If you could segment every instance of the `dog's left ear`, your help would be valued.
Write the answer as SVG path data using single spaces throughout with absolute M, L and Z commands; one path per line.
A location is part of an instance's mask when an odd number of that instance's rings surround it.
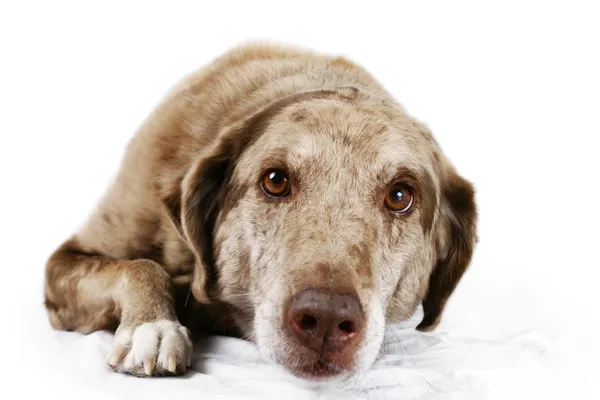
M 437 261 L 429 280 L 428 292 L 422 303 L 424 314 L 423 320 L 416 328 L 421 331 L 431 331 L 439 324 L 444 307 L 470 263 L 475 244 L 477 240 L 476 226 L 477 222 L 477 210 L 475 200 L 475 191 L 471 184 L 456 173 L 453 167 L 447 166 L 441 181 L 442 194 L 440 208 L 440 219 L 438 224 L 436 241 Z

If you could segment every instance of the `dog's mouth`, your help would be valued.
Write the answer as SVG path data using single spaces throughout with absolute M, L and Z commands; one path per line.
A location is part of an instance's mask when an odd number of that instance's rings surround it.
M 287 368 L 291 373 L 300 378 L 314 380 L 320 380 L 337 377 L 349 372 L 346 368 L 335 363 L 326 361 L 321 359 L 316 361 L 298 365 L 298 364 L 291 366 L 288 365 Z
M 344 377 L 352 374 L 354 365 L 353 358 L 353 351 L 351 354 L 328 351 L 324 349 L 318 351 L 304 347 L 293 346 L 293 344 L 289 343 L 287 344 L 294 349 L 283 359 L 281 364 L 296 377 L 313 381 L 324 381 Z

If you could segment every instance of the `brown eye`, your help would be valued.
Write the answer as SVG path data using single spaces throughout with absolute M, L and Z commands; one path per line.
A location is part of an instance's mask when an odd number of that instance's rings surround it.
M 411 189 L 407 185 L 401 184 L 396 184 L 388 191 L 384 199 L 385 205 L 388 209 L 394 212 L 399 213 L 404 213 L 408 211 L 412 206 L 414 201 L 414 197 Z
M 287 175 L 283 170 L 277 169 L 270 169 L 264 174 L 262 182 L 262 188 L 268 195 L 273 196 L 280 197 L 287 196 L 290 191 L 290 186 L 289 179 Z

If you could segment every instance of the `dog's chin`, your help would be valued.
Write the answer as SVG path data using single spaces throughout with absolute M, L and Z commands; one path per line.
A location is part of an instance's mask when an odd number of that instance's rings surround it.
M 332 383 L 344 380 L 352 375 L 353 371 L 332 363 L 321 360 L 317 361 L 303 364 L 286 365 L 284 364 L 285 369 L 297 378 L 309 381 L 323 383 Z
M 356 373 L 352 367 L 342 365 L 334 361 L 321 359 L 313 355 L 312 357 L 307 354 L 312 352 L 300 351 L 296 354 L 273 352 L 272 349 L 264 349 L 259 344 L 259 352 L 266 358 L 279 370 L 295 381 L 302 385 L 306 384 L 327 385 L 342 382 L 353 376 Z
M 320 354 L 316 351 L 298 346 L 288 342 L 286 345 L 287 351 L 285 354 L 280 354 L 277 358 L 280 365 L 295 377 L 307 381 L 325 383 L 330 383 L 342 381 L 354 374 L 354 357 L 340 353 L 331 353 L 323 352 Z

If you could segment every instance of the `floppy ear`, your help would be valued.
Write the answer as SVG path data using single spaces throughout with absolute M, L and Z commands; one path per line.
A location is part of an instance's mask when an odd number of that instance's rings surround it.
M 424 312 L 423 320 L 416 328 L 421 331 L 431 331 L 439 324 L 444 307 L 470 263 L 474 247 L 477 240 L 476 230 L 477 218 L 477 211 L 475 201 L 475 192 L 473 186 L 457 174 L 452 168 L 448 167 L 441 181 L 442 194 L 440 207 L 440 217 L 436 239 L 437 261 L 429 280 L 428 292 L 422 303 Z
M 202 303 L 210 303 L 209 291 L 216 279 L 213 256 L 213 232 L 216 220 L 226 196 L 233 168 L 245 148 L 251 144 L 264 129 L 271 114 L 272 108 L 268 107 L 247 119 L 226 128 L 214 142 L 201 151 L 183 177 L 176 182 L 174 186 L 163 188 L 162 201 L 173 224 L 195 255 L 195 264 L 191 284 L 191 290 L 195 298 Z
M 208 286 L 211 276 L 214 272 L 212 266 L 212 232 L 222 193 L 229 159 L 226 155 L 226 150 L 223 144 L 219 142 L 206 149 L 198 156 L 179 183 L 163 200 L 170 218 L 177 230 L 195 255 L 195 264 L 192 277 L 191 286 L 192 293 L 197 300 L 203 303 L 209 303 Z
M 213 245 L 212 241 L 213 231 L 217 216 L 225 197 L 233 167 L 243 148 L 248 143 L 247 136 L 251 134 L 244 129 L 249 127 L 240 125 L 232 128 L 198 155 L 180 182 L 179 186 L 172 188 L 169 194 L 163 197 L 163 202 L 174 225 L 195 255 L 195 264 L 191 284 L 191 289 L 194 296 L 200 303 L 210 303 L 210 298 L 208 293 L 212 283 L 216 278 L 213 261 Z

